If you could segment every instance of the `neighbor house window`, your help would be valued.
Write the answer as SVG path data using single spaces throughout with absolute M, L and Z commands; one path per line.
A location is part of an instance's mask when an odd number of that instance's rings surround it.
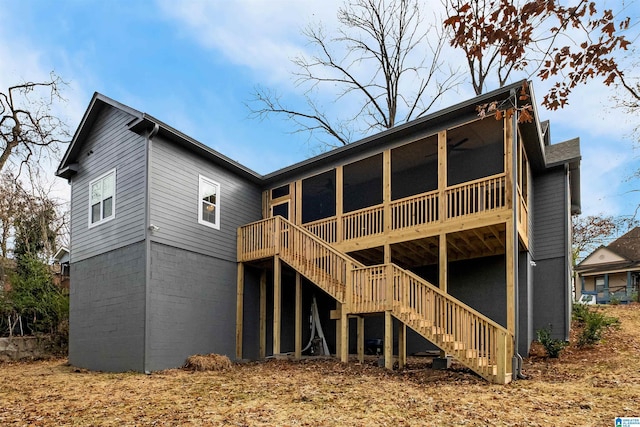
M 114 169 L 90 182 L 89 187 L 90 196 L 89 219 L 89 227 L 91 227 L 107 221 L 113 219 L 115 215 L 115 196 L 116 170 Z
M 199 223 L 205 225 L 218 229 L 219 229 L 220 215 L 220 185 L 216 182 L 200 175 L 199 180 Z

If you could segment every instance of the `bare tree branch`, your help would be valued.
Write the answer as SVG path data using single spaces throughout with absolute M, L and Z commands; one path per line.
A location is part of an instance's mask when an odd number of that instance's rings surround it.
M 9 87 L 6 92 L 0 92 L 0 171 L 4 170 L 5 166 L 10 163 L 22 170 L 22 167 L 33 161 L 39 161 L 42 156 L 47 156 L 58 152 L 60 144 L 66 142 L 69 135 L 65 124 L 50 111 L 54 104 L 64 100 L 61 95 L 60 90 L 66 83 L 59 77 L 52 73 L 49 81 L 40 82 L 27 82 Z
M 425 114 L 444 94 L 459 84 L 457 72 L 442 73 L 444 62 L 440 57 L 445 42 L 433 26 L 424 25 L 417 0 L 351 0 L 338 10 L 340 27 L 335 37 L 328 37 L 321 25 L 307 27 L 303 33 L 315 51 L 314 55 L 294 57 L 296 87 L 302 90 L 306 107 L 302 109 L 286 107 L 275 93 L 258 88 L 249 104 L 251 116 L 262 119 L 274 114 L 282 115 L 294 121 L 298 132 L 318 133 L 330 136 L 335 143 L 324 143 L 329 146 L 348 144 L 354 134 L 361 137 L 373 132 L 391 128 L 400 122 L 409 121 Z M 333 93 L 333 110 L 322 109 L 316 99 L 319 90 L 324 94 Z M 351 106 L 336 113 L 337 105 Z

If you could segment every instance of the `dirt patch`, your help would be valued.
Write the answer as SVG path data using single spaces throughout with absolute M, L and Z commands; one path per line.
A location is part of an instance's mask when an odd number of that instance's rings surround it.
M 90 372 L 69 366 L 65 360 L 0 364 L 0 425 L 51 426 L 55 425 L 154 426 L 190 425 L 195 426 L 385 426 L 458 426 L 613 426 L 615 416 L 640 417 L 640 305 L 606 307 L 606 314 L 621 318 L 621 329 L 607 332 L 603 344 L 582 350 L 570 345 L 558 359 L 546 359 L 538 353 L 525 360 L 525 372 L 530 378 L 504 386 L 489 384 L 458 365 L 448 371 L 432 371 L 427 358 L 410 358 L 407 370 L 390 372 L 378 367 L 374 358 L 366 363 L 341 364 L 334 360 L 318 359 L 295 362 L 282 360 L 236 365 L 223 371 L 194 372 L 182 369 L 170 370 L 147 375 L 132 373 L 117 374 Z

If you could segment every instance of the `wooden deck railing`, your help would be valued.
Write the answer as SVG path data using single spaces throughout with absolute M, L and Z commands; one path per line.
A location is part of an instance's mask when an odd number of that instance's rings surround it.
M 244 262 L 279 255 L 281 259 L 340 302 L 344 302 L 349 271 L 365 265 L 336 250 L 332 246 L 305 229 L 294 224 L 279 216 L 249 224 L 239 228 L 238 233 L 238 260 Z M 261 241 L 266 247 L 260 248 Z
M 384 226 L 383 205 L 379 205 L 370 207 L 347 213 L 343 215 L 343 226 L 344 234 L 343 239 L 347 240 L 359 238 L 373 235 L 380 234 L 384 231 Z
M 390 202 L 391 230 L 400 230 L 438 222 L 441 218 L 439 207 L 440 198 L 444 196 L 446 209 L 445 220 L 493 211 L 506 207 L 506 174 L 499 174 L 493 176 L 449 187 L 444 192 L 432 191 Z M 384 203 L 336 216 L 307 223 L 303 225 L 308 231 L 327 242 L 332 243 L 344 241 L 382 234 L 385 230 Z M 338 221 L 342 222 L 338 229 Z
M 436 222 L 439 218 L 438 211 L 439 195 L 437 191 L 433 191 L 414 196 L 409 197 L 391 202 L 392 226 L 392 230 L 401 229 Z
M 271 257 L 276 254 L 276 236 L 280 234 L 276 232 L 276 225 L 277 217 L 273 217 L 242 226 L 238 231 L 238 261 L 242 262 Z
M 447 214 L 448 219 L 494 210 L 506 207 L 506 174 L 499 174 L 490 177 L 468 182 L 450 187 L 445 191 Z
M 337 219 L 334 215 L 333 217 L 323 219 L 311 222 L 304 224 L 304 228 L 316 236 L 328 243 L 335 243 L 338 237 L 337 224 Z

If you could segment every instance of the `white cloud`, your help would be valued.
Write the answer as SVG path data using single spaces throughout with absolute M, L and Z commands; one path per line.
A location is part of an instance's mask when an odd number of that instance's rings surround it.
M 172 0 L 158 0 L 159 7 L 166 17 L 176 21 L 188 35 L 203 46 L 221 52 L 228 62 L 247 67 L 260 75 L 261 80 L 269 84 L 290 80 L 290 60 L 300 53 L 304 46 L 300 34 L 303 27 L 312 20 L 321 20 L 325 22 L 334 19 L 339 1 L 279 1 L 241 0 L 230 2 L 195 0 L 181 2 L 178 8 Z
M 11 86 L 28 81 L 36 82 L 49 80 L 52 70 L 70 85 L 62 89 L 62 95 L 66 101 L 54 104 L 52 113 L 68 125 L 68 130 L 72 135 L 86 107 L 87 98 L 78 80 L 69 71 L 73 68 L 52 61 L 52 52 L 43 46 L 36 45 L 30 40 L 20 36 L 20 32 L 15 31 L 5 26 L 0 28 L 0 58 L 6 59 L 0 69 L 0 89 L 4 92 Z M 61 149 L 59 156 L 40 162 L 46 174 L 46 182 L 53 183 L 52 190 L 52 196 L 62 200 L 68 200 L 70 196 L 68 184 L 54 175 L 61 157 L 66 149 L 66 144 Z M 4 22 L 14 22 L 1 14 L 0 19 Z

